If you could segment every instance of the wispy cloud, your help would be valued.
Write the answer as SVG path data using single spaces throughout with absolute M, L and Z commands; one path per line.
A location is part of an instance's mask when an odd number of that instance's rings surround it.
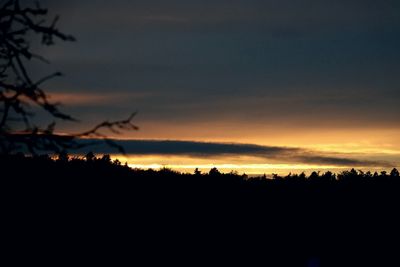
M 64 104 L 70 106 L 96 106 L 105 105 L 109 106 L 111 104 L 120 104 L 131 99 L 140 99 L 147 96 L 145 93 L 140 93 L 118 92 L 120 93 L 112 92 L 93 93 L 87 92 L 75 92 L 71 93 L 65 92 L 57 92 L 55 93 L 50 93 L 49 96 L 50 101 L 59 103 Z

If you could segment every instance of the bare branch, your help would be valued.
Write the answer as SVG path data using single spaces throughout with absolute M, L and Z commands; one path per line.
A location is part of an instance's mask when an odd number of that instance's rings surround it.
M 56 119 L 76 121 L 73 117 L 60 111 L 57 104 L 49 101 L 48 96 L 39 86 L 53 78 L 61 76 L 61 72 L 55 72 L 34 82 L 28 71 L 27 62 L 34 59 L 49 63 L 45 58 L 32 52 L 28 36 L 35 35 L 41 36 L 43 45 L 52 45 L 56 39 L 64 41 L 75 41 L 75 37 L 63 33 L 57 29 L 58 15 L 50 23 L 46 23 L 47 9 L 40 7 L 38 3 L 33 7 L 21 7 L 19 0 L 9 0 L 0 6 L 0 102 L 2 106 L 0 110 L 0 153 L 10 153 L 24 146 L 30 153 L 34 154 L 38 151 L 54 152 L 59 153 L 68 149 L 76 149 L 88 145 L 78 141 L 83 138 L 94 137 L 103 141 L 121 151 L 124 149 L 100 131 L 107 130 L 117 134 L 124 130 L 138 130 L 137 126 L 131 122 L 136 113 L 123 120 L 102 122 L 91 129 L 82 133 L 67 135 L 57 135 L 55 130 L 56 122 L 52 122 L 44 129 L 34 125 L 31 120 L 34 115 L 30 111 L 30 104 L 38 106 Z M 14 128 L 15 122 L 22 122 L 26 129 Z
M 104 129 L 104 128 L 114 132 L 118 132 L 117 128 L 118 129 L 119 129 L 140 130 L 137 126 L 132 123 L 132 121 L 137 112 L 131 114 L 128 118 L 124 120 L 112 121 L 113 122 L 105 121 L 101 123 L 100 123 L 91 129 L 87 131 L 80 133 L 74 134 L 74 136 L 81 137 L 87 137 L 96 134 L 98 134 L 99 130 Z

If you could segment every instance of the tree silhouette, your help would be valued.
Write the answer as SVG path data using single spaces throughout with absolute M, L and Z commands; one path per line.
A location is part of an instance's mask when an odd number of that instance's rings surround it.
M 214 166 L 211 170 L 210 168 L 209 175 L 212 176 L 217 176 L 221 175 L 220 171 L 215 167 Z
M 41 56 L 34 53 L 31 48 L 31 40 L 37 36 L 41 37 L 41 45 L 48 46 L 55 44 L 56 40 L 65 41 L 75 41 L 75 37 L 63 33 L 56 28 L 59 17 L 57 15 L 50 23 L 45 19 L 48 11 L 37 3 L 35 7 L 23 7 L 18 0 L 7 0 L 0 8 L 0 154 L 7 154 L 18 151 L 28 151 L 32 154 L 36 154 L 41 151 L 59 153 L 64 153 L 66 150 L 80 148 L 87 145 L 79 142 L 79 138 L 90 137 L 103 140 L 123 152 L 123 148 L 112 141 L 101 131 L 107 129 L 117 134 L 121 130 L 134 130 L 139 129 L 131 122 L 135 114 L 130 115 L 126 120 L 114 121 L 104 121 L 87 131 L 80 133 L 65 135 L 56 134 L 55 127 L 56 123 L 52 122 L 46 127 L 39 127 L 32 122 L 35 115 L 32 111 L 32 107 L 38 107 L 48 113 L 55 119 L 67 121 L 77 121 L 77 119 L 63 112 L 58 108 L 58 104 L 50 101 L 48 95 L 41 86 L 49 79 L 63 75 L 59 72 L 55 72 L 37 80 L 33 80 L 27 69 L 27 64 L 33 60 L 49 62 Z
M 395 177 L 399 177 L 400 175 L 399 171 L 395 168 L 391 171 L 390 176 Z
M 201 172 L 197 167 L 194 172 L 194 175 L 199 176 L 201 175 Z

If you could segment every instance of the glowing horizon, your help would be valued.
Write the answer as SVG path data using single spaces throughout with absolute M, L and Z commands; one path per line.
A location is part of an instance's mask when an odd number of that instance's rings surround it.
M 297 164 L 246 164 L 242 165 L 232 164 L 199 164 L 187 165 L 159 164 L 155 163 L 151 164 L 128 164 L 128 167 L 147 170 L 150 169 L 158 170 L 166 168 L 184 173 L 193 173 L 197 169 L 203 173 L 207 173 L 213 168 L 217 168 L 220 172 L 224 173 L 237 172 L 238 174 L 255 175 L 255 176 L 264 174 L 270 176 L 273 174 L 283 175 L 304 173 L 307 175 L 314 171 L 323 173 L 329 171 L 333 173 L 339 173 L 342 171 L 353 169 L 348 167 L 328 166 Z M 358 170 L 375 172 L 386 171 L 388 172 L 394 168 L 379 168 L 375 167 L 373 168 L 358 166 L 354 166 L 354 169 Z
M 396 163 L 391 166 L 367 166 L 359 165 L 345 166 L 321 164 L 289 163 L 280 163 L 279 160 L 267 160 L 254 157 L 237 157 L 227 156 L 207 158 L 202 157 L 190 156 L 156 155 L 145 155 L 147 156 L 111 154 L 112 159 L 117 159 L 123 163 L 127 163 L 129 167 L 143 169 L 156 169 L 169 168 L 173 170 L 185 173 L 193 173 L 196 168 L 205 173 L 214 167 L 224 173 L 228 173 L 232 171 L 242 174 L 253 175 L 261 175 L 265 174 L 269 176 L 273 174 L 286 175 L 290 173 L 295 173 L 299 174 L 303 172 L 309 174 L 314 171 L 325 172 L 329 171 L 337 173 L 354 168 L 358 170 L 376 172 L 385 171 L 390 172 L 394 167 L 399 168 L 400 156 L 399 152 L 396 156 Z
M 131 166 L 152 167 L 169 166 L 175 169 L 192 171 L 193 166 L 208 168 L 212 166 L 228 171 L 232 169 L 248 173 L 305 171 L 330 169 L 339 170 L 355 167 L 366 170 L 375 168 L 386 169 L 400 165 L 400 118 L 398 69 L 400 20 L 397 12 L 400 3 L 380 1 L 370 5 L 360 0 L 347 4 L 331 1 L 316 1 L 311 8 L 297 2 L 240 1 L 233 4 L 229 1 L 200 3 L 204 12 L 199 15 L 199 3 L 188 1 L 184 6 L 177 2 L 152 4 L 117 0 L 112 3 L 91 1 L 61 1 L 51 3 L 51 10 L 60 14 L 69 32 L 78 37 L 78 42 L 69 45 L 38 48 L 38 54 L 50 59 L 68 77 L 49 81 L 47 86 L 51 101 L 65 103 L 66 112 L 79 119 L 82 123 L 58 122 L 57 131 L 67 133 L 81 132 L 105 120 L 113 121 L 125 118 L 134 111 L 139 112 L 132 122 L 141 130 L 118 135 L 108 132 L 109 136 L 124 142 L 132 139 L 145 141 L 134 144 L 142 147 L 139 153 L 132 144 L 128 162 Z M 45 69 L 33 65 L 31 71 L 40 78 Z M 169 146 L 163 150 L 166 139 L 175 142 L 177 147 Z M 48 117 L 44 116 L 38 125 L 48 125 Z M 161 141 L 157 143 L 144 145 L 146 140 Z M 109 155 L 116 152 L 104 149 Z M 91 12 L 95 3 L 97 12 Z

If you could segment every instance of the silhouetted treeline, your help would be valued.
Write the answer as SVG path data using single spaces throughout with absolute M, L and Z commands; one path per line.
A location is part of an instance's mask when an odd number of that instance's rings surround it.
M 62 154 L 55 159 L 48 155 L 34 156 L 35 157 L 25 156 L 21 153 L 14 155 L 0 156 L 0 162 L 3 168 L 3 173 L 13 176 L 42 178 L 78 177 L 83 179 L 122 178 L 130 177 L 133 178 L 144 178 L 149 179 L 162 177 L 165 180 L 172 181 L 171 179 L 187 178 L 193 181 L 209 181 L 215 184 L 222 180 L 225 184 L 234 183 L 256 184 L 258 185 L 276 183 L 294 184 L 306 182 L 309 183 L 358 183 L 385 182 L 387 181 L 396 182 L 400 180 L 400 176 L 399 171 L 394 167 L 390 173 L 385 171 L 377 172 L 364 171 L 353 169 L 336 174 L 329 171 L 323 173 L 314 171 L 309 176 L 304 173 L 298 174 L 289 174 L 285 176 L 274 174 L 268 179 L 266 175 L 250 177 L 245 174 L 241 175 L 233 171 L 229 173 L 222 173 L 215 167 L 203 173 L 196 168 L 193 174 L 179 172 L 165 167 L 158 170 L 149 169 L 147 170 L 128 167 L 127 163 L 123 164 L 118 160 L 111 160 L 110 155 L 104 155 L 100 157 L 96 157 L 93 153 L 89 153 L 84 157 L 71 157 L 66 154 Z M 18 166 L 24 166 L 24 168 L 18 168 Z
M 336 175 L 330 172 L 281 176 L 276 175 L 270 179 L 264 176 L 252 178 L 234 173 L 222 174 L 215 168 L 204 174 L 197 170 L 192 174 L 183 174 L 166 168 L 159 170 L 132 169 L 118 161 L 112 161 L 109 156 L 96 157 L 91 152 L 84 158 L 69 158 L 65 154 L 54 160 L 48 156 L 26 157 L 22 155 L 0 156 L 1 178 L 4 203 L 2 217 L 7 226 L 2 227 L 13 237 L 7 247 L 19 245 L 23 237 L 25 247 L 32 248 L 32 253 L 25 256 L 35 262 L 36 256 L 51 262 L 75 263 L 77 258 L 70 258 L 71 251 L 82 253 L 87 258 L 114 265 L 122 264 L 128 254 L 130 263 L 148 266 L 156 265 L 187 266 L 199 265 L 282 266 L 400 266 L 398 249 L 399 231 L 400 177 L 396 169 L 390 172 L 373 173 L 350 170 Z M 40 246 L 42 241 L 47 242 L 45 246 Z

